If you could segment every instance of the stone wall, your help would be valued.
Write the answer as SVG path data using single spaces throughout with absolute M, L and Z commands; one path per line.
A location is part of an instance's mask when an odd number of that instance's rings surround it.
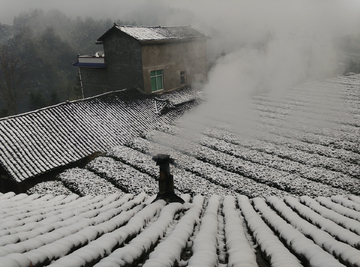
M 104 93 L 108 91 L 110 91 L 109 85 L 108 84 L 107 73 L 106 69 L 102 68 L 95 68 L 81 67 L 80 69 L 83 88 L 84 97 L 88 97 Z
M 106 70 L 107 72 L 107 81 L 109 86 L 109 90 L 117 90 L 127 88 L 138 88 L 143 89 L 144 85 L 142 72 L 141 47 L 140 43 L 133 38 L 119 31 L 104 39 L 105 62 L 107 66 Z
M 85 97 L 92 96 L 109 91 L 124 89 L 137 88 L 148 94 L 152 93 L 150 74 L 152 70 L 163 70 L 163 91 L 170 91 L 188 85 L 194 85 L 205 82 L 207 77 L 207 58 L 206 39 L 200 39 L 183 41 L 179 40 L 169 41 L 162 43 L 142 43 L 120 31 L 116 31 L 103 40 L 103 46 L 105 53 L 105 68 L 81 68 L 82 79 Z M 181 83 L 180 73 L 186 71 L 186 84 Z

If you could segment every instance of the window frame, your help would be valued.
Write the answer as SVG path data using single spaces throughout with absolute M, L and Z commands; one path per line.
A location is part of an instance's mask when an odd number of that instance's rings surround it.
M 150 73 L 150 78 L 151 92 L 156 92 L 162 90 L 164 90 L 164 70 L 162 69 L 159 69 L 155 70 L 151 70 Z M 157 89 L 154 89 L 153 84 L 153 80 L 155 83 L 155 88 Z M 159 78 L 161 82 L 161 84 L 160 85 Z M 159 73 L 160 72 L 162 73 Z

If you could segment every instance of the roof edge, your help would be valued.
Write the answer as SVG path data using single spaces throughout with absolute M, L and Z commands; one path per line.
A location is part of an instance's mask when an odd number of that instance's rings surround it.
M 114 24 L 114 25 L 104 33 L 97 39 L 95 43 L 98 44 L 102 44 L 105 37 L 107 35 L 112 31 L 114 30 L 114 29 L 124 33 L 129 36 L 141 43 L 155 43 L 174 42 L 185 41 L 198 40 L 198 39 L 203 40 L 211 39 L 212 38 L 201 31 L 193 27 L 189 24 L 190 25 L 167 26 L 147 26 L 143 25 L 139 26 L 131 25 L 119 25 L 115 23 Z M 189 27 L 194 30 L 201 34 L 202 36 L 186 38 L 178 39 L 174 38 L 172 39 L 148 40 L 144 40 L 138 39 L 125 32 L 121 30 L 121 27 L 136 28 L 172 28 Z
M 62 105 L 66 105 L 66 104 L 79 102 L 86 101 L 100 97 L 105 96 L 103 95 L 115 94 L 117 93 L 126 91 L 132 89 L 125 88 L 123 89 L 121 89 L 107 92 L 93 96 L 87 97 L 87 98 L 72 100 L 68 100 L 64 102 L 59 103 L 54 105 L 44 107 L 39 109 L 33 110 L 18 114 L 4 117 L 0 118 L 0 121 L 4 121 L 5 120 L 23 116 L 31 114 L 45 110 L 52 108 L 54 108 Z

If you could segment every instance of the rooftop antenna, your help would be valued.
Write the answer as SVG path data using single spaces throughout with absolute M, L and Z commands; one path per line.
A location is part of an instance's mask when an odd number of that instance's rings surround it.
M 174 186 L 173 175 L 170 174 L 170 163 L 173 164 L 175 163 L 175 160 L 168 155 L 164 154 L 158 154 L 152 158 L 155 162 L 156 160 L 156 165 L 160 166 L 159 189 L 159 191 L 156 198 L 154 202 L 160 199 L 162 199 L 169 203 L 175 202 L 184 203 L 184 200 L 175 194 L 174 190 Z

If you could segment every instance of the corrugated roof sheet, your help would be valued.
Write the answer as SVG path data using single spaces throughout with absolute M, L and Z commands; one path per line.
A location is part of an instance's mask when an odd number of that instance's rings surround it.
M 166 113 L 159 113 L 155 106 L 158 101 L 152 96 L 148 97 L 131 91 L 121 91 L 113 92 L 83 100 L 68 102 L 0 120 L 0 163 L 13 179 L 19 182 L 61 166 L 74 162 L 97 151 L 105 151 L 109 148 L 123 143 L 131 138 L 151 129 L 160 123 L 167 123 L 178 117 L 184 110 L 189 107 L 188 103 L 196 98 L 196 94 L 191 88 L 186 88 L 178 92 L 165 94 L 170 100 L 180 105 Z M 182 97 L 181 104 L 177 102 L 180 95 Z
M 286 266 L 360 266 L 359 250 L 360 246 L 360 198 L 355 196 L 334 196 L 330 198 L 288 197 L 283 199 L 276 197 L 250 199 L 242 195 L 221 197 L 215 195 L 210 197 L 182 195 L 185 204 L 175 203 L 167 204 L 162 200 L 151 203 L 154 197 L 144 194 L 117 194 L 80 197 L 76 195 L 44 196 L 7 193 L 0 194 L 0 261 L 2 266 L 11 267 L 45 266 L 58 267 L 71 266 L 75 267 L 86 266 L 106 267 L 111 266 Z

